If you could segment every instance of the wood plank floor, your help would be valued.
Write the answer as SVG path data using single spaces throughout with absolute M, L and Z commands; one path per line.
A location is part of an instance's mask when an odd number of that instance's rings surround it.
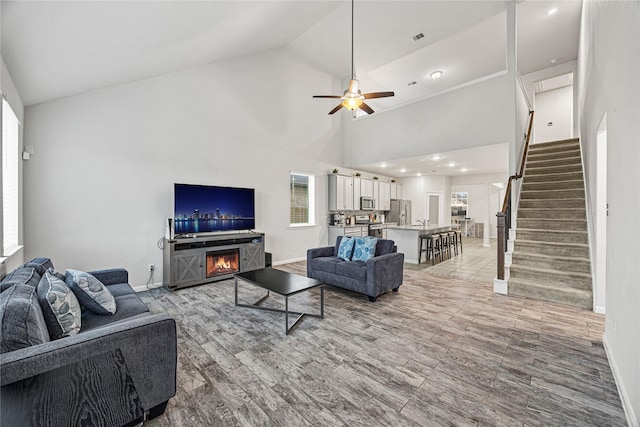
M 233 282 L 229 280 L 172 292 L 156 289 L 139 294 L 154 312 L 167 312 L 176 318 L 178 326 L 178 391 L 161 417 L 144 423 L 149 426 L 392 426 L 485 425 L 526 426 L 572 425 L 622 426 L 626 424 L 618 393 L 601 341 L 605 316 L 563 305 L 493 294 L 491 283 L 436 275 L 407 268 L 400 292 L 384 294 L 375 304 L 357 294 L 328 287 L 325 293 L 325 319 L 306 318 L 290 336 L 284 336 L 284 315 L 233 306 Z M 316 312 L 319 304 L 319 289 L 292 298 L 290 306 Z M 241 282 L 239 296 L 245 303 L 259 299 L 265 291 Z M 277 267 L 305 275 L 305 262 Z M 283 299 L 276 296 L 266 302 L 282 308 Z

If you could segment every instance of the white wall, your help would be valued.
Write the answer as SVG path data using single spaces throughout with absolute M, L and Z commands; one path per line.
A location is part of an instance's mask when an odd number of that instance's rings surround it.
M 533 103 L 533 107 L 537 115 L 535 95 L 535 83 L 539 81 L 569 73 L 574 73 L 573 98 L 573 105 L 578 106 L 578 85 L 574 83 L 577 81 L 577 61 L 573 61 L 569 61 L 531 73 L 523 75 L 522 80 L 529 98 Z M 578 109 L 577 107 L 573 109 L 573 125 L 571 137 L 574 137 L 578 135 L 579 124 Z M 534 129 L 534 139 L 535 137 L 535 127 Z
M 24 124 L 24 107 L 20 96 L 15 87 L 8 70 L 2 57 L 1 63 L 0 80 L 0 88 L 17 117 L 20 122 Z M 0 268 L 0 273 L 4 273 L 9 272 L 24 263 L 24 250 L 21 248 L 6 259 L 4 259 Z M 23 193 L 22 178 L 19 178 L 19 244 L 22 245 L 24 241 L 23 224 Z M 23 152 L 23 143 L 24 129 L 22 125 L 19 132 L 19 152 Z M 19 177 L 23 177 L 23 163 L 21 159 L 19 162 Z M 0 225 L 2 222 L 2 209 L 0 209 Z M 2 126 L 0 119 L 0 129 Z
M 578 65 L 580 134 L 584 154 L 590 237 L 592 247 L 598 243 L 593 227 L 596 211 L 597 171 L 597 132 L 603 116 L 607 114 L 607 195 L 609 206 L 607 226 L 606 316 L 604 342 L 630 425 L 637 427 L 640 423 L 640 316 L 640 229 L 633 220 L 640 210 L 640 167 L 640 78 L 640 2 L 622 2 L 616 1 L 594 2 L 584 1 Z
M 573 126 L 573 85 L 535 94 L 535 142 L 546 142 L 572 138 Z
M 367 164 L 428 154 L 451 151 L 500 143 L 509 143 L 513 150 L 514 142 L 514 116 L 513 81 L 510 75 L 506 73 L 486 80 L 394 109 L 378 112 L 373 115 L 351 120 L 344 120 L 344 141 L 345 159 L 353 155 L 352 164 Z
M 422 176 L 420 177 L 402 178 L 397 181 L 403 185 L 403 199 L 407 199 L 412 201 L 412 223 L 417 224 L 419 220 L 428 218 L 426 203 L 427 205 L 426 193 L 431 192 L 442 193 L 442 197 L 441 201 L 443 208 L 441 213 L 440 224 L 451 224 L 451 211 L 450 206 L 451 190 L 450 177 L 444 176 Z
M 325 105 L 312 99 L 312 93 L 333 92 L 337 82 L 299 62 L 285 50 L 272 51 L 91 92 L 29 107 L 25 111 L 25 142 L 35 147 L 35 154 L 25 166 L 25 236 L 27 256 L 50 256 L 57 268 L 95 269 L 121 266 L 128 268 L 132 285 L 144 284 L 148 281 L 147 265 L 154 262 L 158 268 L 155 283 L 162 280 L 162 252 L 155 244 L 165 233 L 166 219 L 173 216 L 173 182 L 256 188 L 256 229 L 266 233 L 266 250 L 273 253 L 273 261 L 303 258 L 308 248 L 326 244 L 327 175 L 332 165 L 341 164 L 340 118 L 327 116 Z M 317 173 L 317 227 L 299 229 L 289 229 L 289 174 L 290 170 Z

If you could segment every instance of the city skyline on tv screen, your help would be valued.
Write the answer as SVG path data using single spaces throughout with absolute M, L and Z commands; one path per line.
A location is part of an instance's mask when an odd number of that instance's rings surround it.
M 242 230 L 255 228 L 255 210 L 254 189 L 183 184 L 174 184 L 174 211 L 175 233 L 179 234 L 228 230 Z

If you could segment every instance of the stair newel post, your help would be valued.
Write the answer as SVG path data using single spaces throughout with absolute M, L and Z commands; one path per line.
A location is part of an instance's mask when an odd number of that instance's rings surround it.
M 505 225 L 506 213 L 502 212 L 498 212 L 497 215 L 497 278 L 500 280 L 504 280 L 505 252 Z

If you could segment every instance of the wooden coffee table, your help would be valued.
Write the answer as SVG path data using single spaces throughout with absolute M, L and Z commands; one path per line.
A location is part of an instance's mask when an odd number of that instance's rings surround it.
M 295 274 L 271 268 L 266 268 L 257 270 L 235 274 L 235 306 L 245 307 L 263 310 L 279 312 L 285 313 L 285 331 L 287 336 L 300 322 L 306 316 L 324 319 L 324 284 L 320 281 Z M 289 311 L 288 306 L 288 298 L 293 295 L 316 288 L 320 287 L 321 296 L 320 303 L 320 313 L 316 314 L 300 312 Z M 238 279 L 240 279 L 267 290 L 267 294 L 259 300 L 252 304 L 238 304 Z M 261 303 L 269 297 L 271 291 L 285 297 L 285 310 L 260 306 Z M 289 314 L 294 314 L 298 316 L 294 323 L 289 328 Z

